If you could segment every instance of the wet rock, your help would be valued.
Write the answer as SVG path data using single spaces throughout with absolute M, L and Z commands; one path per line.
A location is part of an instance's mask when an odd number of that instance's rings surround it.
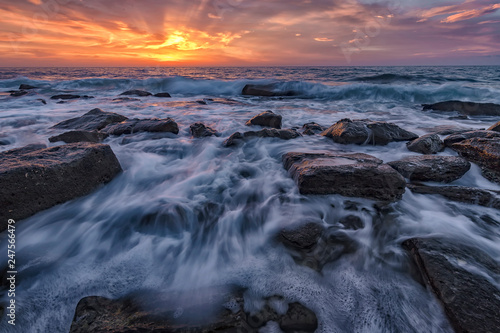
M 443 141 L 440 139 L 439 135 L 435 134 L 429 134 L 421 137 L 412 141 L 407 143 L 407 147 L 410 151 L 417 152 L 423 154 L 435 154 L 444 150 L 445 148 Z
M 202 123 L 198 122 L 193 124 L 190 127 L 190 131 L 193 137 L 198 138 L 204 137 L 217 136 L 219 135 L 217 131 L 210 127 L 206 126 Z
M 356 230 L 364 228 L 364 224 L 363 220 L 359 217 L 355 215 L 349 215 L 340 219 L 339 222 L 341 224 L 346 228 L 344 229 Z
M 0 207 L 0 231 L 6 230 L 7 219 L 21 220 L 56 205 L 81 196 L 87 195 L 101 185 L 109 182 L 121 171 L 121 167 L 115 155 L 108 145 L 85 143 L 77 143 L 43 149 L 39 145 L 29 146 L 0 153 Z
M 129 90 L 119 94 L 122 95 L 129 95 L 142 97 L 151 96 L 152 94 L 152 93 L 142 90 Z
M 307 123 L 303 125 L 302 130 L 303 128 L 303 135 L 314 135 L 322 133 L 327 128 L 325 128 L 318 124 L 314 122 L 310 122 L 312 123 Z
M 297 228 L 291 228 L 283 229 L 280 234 L 281 241 L 287 246 L 300 250 L 309 249 L 316 245 L 318 241 L 323 233 L 325 229 L 321 224 L 311 222 Z
M 56 100 L 59 99 L 63 100 L 78 99 L 82 97 L 83 96 L 71 94 L 61 94 L 59 95 L 55 95 L 51 97 L 52 100 Z
M 242 91 L 242 95 L 261 96 L 267 97 L 280 96 L 293 96 L 298 94 L 295 91 L 289 90 L 283 90 L 276 84 L 257 85 L 255 84 L 246 84 Z
M 498 122 L 487 129 L 489 131 L 491 131 L 500 132 L 500 121 L 498 121 Z
M 465 158 L 454 156 L 412 156 L 400 160 L 387 163 L 405 177 L 413 181 L 431 181 L 448 183 L 461 178 L 471 167 L 470 163 Z
M 48 103 L 43 99 L 37 99 L 38 102 L 39 100 L 42 104 L 46 105 Z
M 165 98 L 169 98 L 172 96 L 169 93 L 165 92 L 161 93 L 158 93 L 154 94 L 154 97 Z
M 114 135 L 119 136 L 119 135 L 136 133 L 141 132 L 168 132 L 178 134 L 179 130 L 178 126 L 176 122 L 170 118 L 160 119 L 153 118 L 151 119 L 129 119 L 117 124 L 111 124 L 101 131 L 110 135 Z
M 479 249 L 463 242 L 455 243 L 450 240 L 440 239 L 411 239 L 404 242 L 403 245 L 411 255 L 418 266 L 422 276 L 441 302 L 450 321 L 456 332 L 497 332 L 500 325 L 500 290 L 487 278 L 482 274 L 478 274 L 477 271 L 482 271 L 491 276 L 500 276 L 500 267 L 497 261 Z
M 450 147 L 455 143 L 457 143 L 468 139 L 475 138 L 493 138 L 497 137 L 500 138 L 500 133 L 494 131 L 484 130 L 477 130 L 473 131 L 470 131 L 452 135 L 449 136 L 444 139 L 444 143 L 446 147 Z
M 423 128 L 426 130 L 432 133 L 432 134 L 445 135 L 460 134 L 466 132 L 473 131 L 476 129 L 470 128 L 465 128 L 457 126 L 449 125 L 440 125 L 435 127 L 427 128 Z
M 279 325 L 281 330 L 286 333 L 307 332 L 315 332 L 318 327 L 318 323 L 316 315 L 309 309 L 298 303 L 289 304 L 288 312 L 279 320 Z
M 500 116 L 500 105 L 495 104 L 491 103 L 480 103 L 457 101 L 446 101 L 433 104 L 423 104 L 423 110 L 431 110 L 449 112 L 456 111 L 464 115 L 477 116 L 481 115 L 492 116 Z
M 421 184 L 407 184 L 407 187 L 414 193 L 434 195 L 439 195 L 453 201 L 468 203 L 488 207 L 492 207 L 500 210 L 500 192 L 462 186 L 428 186 Z
M 127 120 L 128 118 L 124 116 L 114 113 L 110 112 L 105 112 L 98 108 L 96 108 L 79 117 L 63 121 L 53 126 L 53 128 L 70 129 L 88 130 L 89 131 L 100 130 L 109 125 L 109 124 L 118 123 Z
M 85 142 L 100 143 L 109 136 L 105 133 L 88 131 L 69 131 L 71 132 L 66 132 L 56 136 L 50 137 L 49 140 L 51 142 L 57 142 L 61 141 L 67 143 Z
M 335 142 L 343 144 L 356 144 L 360 145 L 364 144 L 385 145 L 394 141 L 407 141 L 417 139 L 418 135 L 407 131 L 394 124 L 385 122 L 366 120 L 367 119 L 359 120 L 342 119 L 322 133 L 321 135 L 331 138 Z
M 139 101 L 141 100 L 137 98 L 125 97 L 121 97 L 119 98 L 115 98 L 111 101 L 118 102 L 128 102 Z
M 279 129 L 281 128 L 282 118 L 282 116 L 276 114 L 271 111 L 266 111 L 264 112 L 259 114 L 248 121 L 246 123 L 247 126 L 255 125 L 274 128 Z
M 19 90 L 26 90 L 37 89 L 37 87 L 27 84 L 21 84 L 19 88 Z
M 392 168 L 373 156 L 362 154 L 340 154 L 318 153 L 293 153 L 286 153 L 283 157 L 284 166 L 298 185 L 301 194 L 338 194 L 349 197 L 360 197 L 383 201 L 393 201 L 400 200 L 405 190 L 406 184 L 404 178 Z
M 25 95 L 28 94 L 28 91 L 22 90 L 18 91 L 17 91 L 10 93 L 10 96 L 15 97 L 20 97 Z
M 483 176 L 491 181 L 500 183 L 500 138 L 472 138 L 452 145 L 451 148 L 456 151 L 462 156 L 468 160 L 477 164 L 482 168 Z
M 259 131 L 251 131 L 242 133 L 236 132 L 229 137 L 229 138 L 225 140 L 223 144 L 225 147 L 229 147 L 235 145 L 239 142 L 248 139 L 257 137 L 262 138 L 278 138 L 284 140 L 288 140 L 300 137 L 301 135 L 296 131 L 292 129 L 263 129 Z

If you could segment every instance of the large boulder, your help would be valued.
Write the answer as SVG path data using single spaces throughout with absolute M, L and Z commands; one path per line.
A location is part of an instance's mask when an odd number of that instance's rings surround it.
M 454 144 L 468 139 L 475 138 L 500 138 L 500 133 L 494 131 L 486 130 L 473 130 L 475 131 L 470 131 L 451 135 L 447 137 L 444 139 L 444 143 L 446 147 L 450 147 Z
M 482 333 L 487 332 L 493 333 L 498 332 L 500 325 L 500 288 L 488 276 L 500 276 L 500 266 L 498 261 L 479 249 L 463 242 L 458 243 L 443 239 L 409 239 L 402 244 L 412 256 L 420 271 L 423 278 L 441 302 L 450 321 L 456 332 Z
M 261 96 L 269 97 L 278 96 L 292 96 L 297 95 L 297 92 L 290 90 L 283 90 L 276 84 L 267 84 L 263 85 L 251 84 L 247 84 L 242 90 L 242 95 Z
M 491 131 L 500 132 L 500 121 L 498 121 L 498 122 L 487 129 L 489 131 Z
M 449 112 L 456 111 L 464 115 L 478 116 L 479 115 L 496 116 L 500 116 L 500 105 L 491 103 L 481 103 L 469 102 L 457 101 L 447 101 L 431 104 L 423 104 L 423 110 L 431 110 Z
M 448 183 L 461 178 L 471 167 L 470 163 L 465 158 L 454 156 L 412 156 L 400 160 L 387 163 L 405 177 L 413 181 L 431 181 Z
M 109 124 L 118 123 L 127 120 L 128 118 L 124 116 L 114 113 L 110 112 L 105 112 L 98 108 L 96 108 L 79 117 L 66 120 L 61 122 L 53 126 L 53 128 L 70 129 L 76 129 L 90 131 L 100 130 L 109 125 Z
M 53 206 L 90 193 L 100 185 L 111 181 L 122 169 L 115 155 L 108 145 L 87 143 L 76 143 L 42 149 L 38 146 L 30 146 L 0 153 L 0 207 L 0 231 L 5 230 L 8 219 L 21 220 Z
M 178 134 L 179 130 L 178 126 L 176 122 L 170 118 L 160 119 L 152 118 L 154 119 L 129 119 L 117 124 L 111 124 L 101 131 L 110 135 L 114 135 L 119 136 L 119 135 L 136 133 L 141 132 L 168 132 Z
M 364 144 L 385 145 L 394 141 L 407 141 L 417 139 L 419 136 L 414 133 L 405 130 L 394 124 L 380 121 L 373 121 L 365 119 L 360 120 L 342 119 L 322 133 L 321 135 L 331 138 L 335 142 L 343 144 L 356 144 L 360 145 Z
M 264 112 L 259 114 L 246 122 L 247 127 L 248 126 L 255 125 L 274 128 L 279 129 L 281 128 L 282 118 L 282 116 L 276 114 L 271 111 L 266 111 Z
M 445 148 L 443 141 L 440 139 L 439 135 L 435 134 L 427 134 L 407 143 L 407 147 L 410 151 L 417 152 L 423 154 L 435 154 L 444 150 Z
M 67 143 L 84 142 L 100 143 L 101 142 L 108 137 L 108 134 L 99 132 L 91 131 L 87 131 L 78 130 L 74 131 L 71 131 L 63 133 L 59 135 L 50 137 L 48 142 L 63 142 Z
M 472 138 L 452 145 L 451 148 L 470 161 L 476 163 L 482 168 L 483 174 L 487 179 L 500 183 L 500 138 Z
M 132 96 L 136 96 L 143 97 L 150 96 L 153 94 L 151 93 L 143 90 L 139 90 L 135 89 L 136 90 L 129 90 L 122 93 L 119 95 Z
M 198 138 L 214 136 L 219 136 L 218 132 L 214 129 L 210 127 L 205 125 L 202 122 L 198 122 L 193 124 L 190 126 L 190 131 L 193 137 Z
M 302 194 L 338 194 L 350 197 L 360 197 L 383 201 L 395 201 L 401 199 L 406 187 L 405 179 L 392 168 L 373 156 L 360 154 L 303 153 L 292 152 L 284 155 L 283 160 L 284 166 L 289 172 L 297 184 Z
M 229 138 L 224 141 L 223 146 L 228 147 L 235 145 L 239 142 L 243 141 L 247 139 L 259 137 L 260 138 L 278 138 L 284 140 L 288 140 L 300 137 L 302 135 L 296 131 L 292 129 L 263 129 L 259 131 L 250 131 L 242 133 L 238 132 L 233 133 Z

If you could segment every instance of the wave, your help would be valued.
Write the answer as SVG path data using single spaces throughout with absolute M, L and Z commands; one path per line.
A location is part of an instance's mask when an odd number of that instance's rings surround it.
M 358 82 L 365 82 L 385 84 L 394 83 L 426 82 L 431 83 L 456 82 L 462 82 L 475 83 L 480 81 L 471 78 L 447 77 L 434 77 L 423 75 L 404 75 L 398 74 L 387 73 L 383 74 L 376 75 L 370 76 L 363 76 L 354 78 L 349 81 Z

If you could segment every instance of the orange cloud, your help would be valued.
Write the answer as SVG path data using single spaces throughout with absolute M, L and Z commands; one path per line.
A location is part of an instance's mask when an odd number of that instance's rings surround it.
M 490 6 L 484 7 L 480 9 L 476 9 L 464 11 L 460 13 L 449 16 L 445 19 L 444 19 L 440 22 L 447 23 L 451 23 L 474 18 L 482 16 L 486 14 L 489 14 L 495 11 L 500 8 L 500 4 L 495 4 Z

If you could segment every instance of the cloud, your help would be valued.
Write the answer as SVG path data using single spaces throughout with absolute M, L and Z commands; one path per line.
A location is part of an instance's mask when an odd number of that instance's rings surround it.
M 478 9 L 474 9 L 465 11 L 449 16 L 445 19 L 444 19 L 440 22 L 447 23 L 451 23 L 470 19 L 479 17 L 488 14 L 495 12 L 496 10 L 500 8 L 500 3 Z

